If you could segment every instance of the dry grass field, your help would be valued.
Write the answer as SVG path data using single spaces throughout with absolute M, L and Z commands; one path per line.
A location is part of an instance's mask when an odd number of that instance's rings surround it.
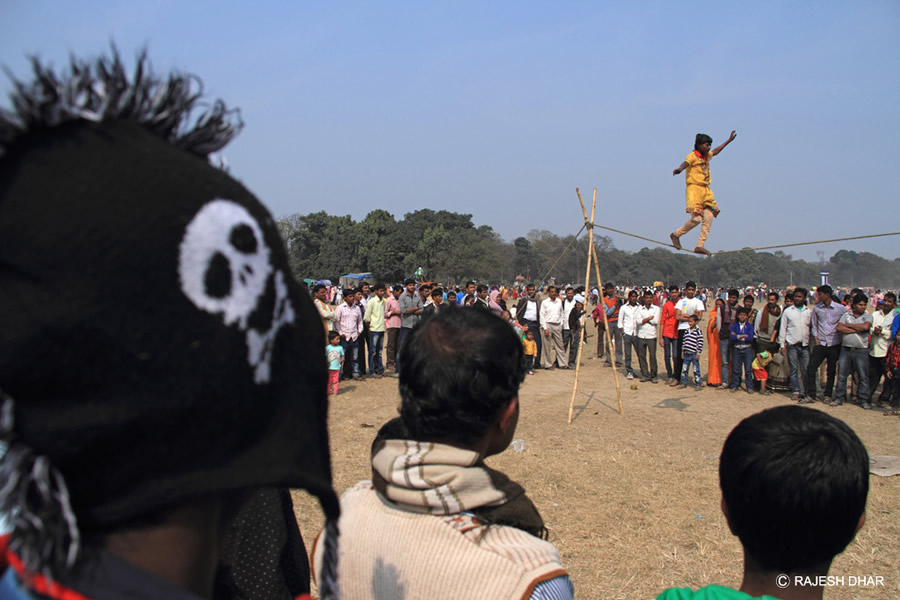
M 624 415 L 618 415 L 613 372 L 599 360 L 585 358 L 581 367 L 573 424 L 566 424 L 575 371 L 541 371 L 527 378 L 520 391 L 521 413 L 516 437 L 525 441 L 526 449 L 519 454 L 510 449 L 487 462 L 523 484 L 545 519 L 553 543 L 559 548 L 579 598 L 653 598 L 662 589 L 673 586 L 699 587 L 711 583 L 738 587 L 742 573 L 742 549 L 721 515 L 717 473 L 719 452 L 726 435 L 742 418 L 768 407 L 791 402 L 786 395 L 733 394 L 711 388 L 678 390 L 662 384 L 639 383 L 634 391 L 620 373 Z M 900 476 L 885 478 L 872 475 L 865 528 L 832 566 L 831 575 L 884 576 L 884 587 L 831 587 L 824 592 L 827 599 L 865 598 L 893 600 L 900 597 Z M 335 488 L 339 493 L 359 480 L 370 478 L 367 455 L 377 427 L 396 415 L 399 398 L 396 378 L 350 382 L 331 403 L 329 424 Z M 900 418 L 881 416 L 880 411 L 865 411 L 851 404 L 833 409 L 817 403 L 813 408 L 827 411 L 851 425 L 873 455 L 900 455 Z M 322 526 L 322 515 L 314 499 L 299 491 L 294 496 L 296 513 L 308 545 Z M 662 352 L 657 353 L 663 375 Z M 593 349 L 593 336 L 585 349 Z

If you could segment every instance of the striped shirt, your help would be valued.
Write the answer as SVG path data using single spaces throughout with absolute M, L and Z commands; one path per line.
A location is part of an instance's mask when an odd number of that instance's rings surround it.
M 703 346 L 703 334 L 699 328 L 689 328 L 684 334 L 682 346 L 683 354 L 694 354 L 698 355 L 702 352 Z

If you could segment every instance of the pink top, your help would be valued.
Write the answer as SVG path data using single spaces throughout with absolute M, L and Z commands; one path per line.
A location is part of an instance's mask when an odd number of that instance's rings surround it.
M 385 309 L 385 328 L 401 328 L 401 312 L 398 300 L 391 295 L 386 298 Z

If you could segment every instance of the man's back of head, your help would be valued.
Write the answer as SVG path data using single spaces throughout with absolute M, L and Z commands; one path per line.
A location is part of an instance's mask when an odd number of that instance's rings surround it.
M 399 355 L 401 404 L 400 415 L 411 436 L 421 440 L 456 440 L 465 444 L 482 435 L 497 419 L 498 412 L 516 396 L 524 375 L 522 364 L 522 345 L 511 327 L 501 319 L 487 312 L 459 310 L 449 307 L 410 333 Z

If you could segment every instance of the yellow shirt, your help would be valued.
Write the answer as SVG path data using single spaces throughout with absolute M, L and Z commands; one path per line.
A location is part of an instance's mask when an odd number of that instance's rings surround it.
M 685 180 L 687 185 L 695 185 L 710 186 L 710 176 L 709 161 L 712 157 L 709 153 L 706 159 L 700 157 L 696 151 L 691 151 L 684 160 L 689 164 L 685 171 L 686 178 Z
M 523 342 L 524 354 L 527 356 L 537 356 L 537 343 L 533 340 L 524 339 Z
M 760 353 L 756 356 L 752 363 L 752 369 L 765 369 L 768 364 L 772 362 L 773 358 L 772 354 L 768 352 L 768 357 L 763 357 Z

